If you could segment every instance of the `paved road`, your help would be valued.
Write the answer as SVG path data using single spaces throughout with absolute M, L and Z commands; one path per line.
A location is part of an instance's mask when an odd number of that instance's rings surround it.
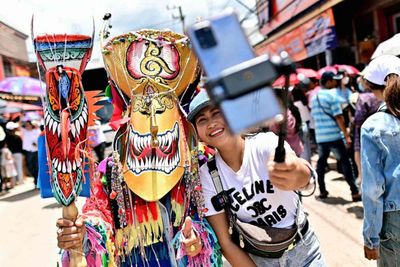
M 37 191 L 32 190 L 32 181 L 16 187 L 10 193 L 0 196 L 0 267 L 22 267 L 26 266 L 41 267 L 55 267 L 59 257 L 55 235 L 56 230 L 55 222 L 61 215 L 61 208 L 54 199 L 41 199 Z M 343 178 L 335 172 L 331 171 L 327 175 L 327 187 L 332 196 L 322 202 L 313 197 L 305 198 L 304 201 L 306 209 L 309 213 L 309 219 L 321 242 L 322 249 L 329 267 L 355 267 L 376 266 L 373 262 L 369 262 L 363 259 L 361 230 L 362 226 L 362 207 L 361 202 L 355 203 L 351 202 L 350 192 Z M 81 206 L 84 200 L 80 199 L 77 206 Z

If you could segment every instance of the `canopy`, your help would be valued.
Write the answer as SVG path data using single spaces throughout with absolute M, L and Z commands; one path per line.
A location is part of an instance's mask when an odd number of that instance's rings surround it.
M 371 59 L 373 59 L 379 56 L 384 55 L 390 55 L 399 56 L 400 54 L 400 32 L 389 39 L 380 43 L 376 49 L 371 57 Z
M 37 79 L 29 77 L 25 77 L 21 76 L 22 77 L 8 77 L 1 81 L 0 82 L 0 92 L 10 93 L 11 94 L 15 95 L 42 96 L 45 91 L 46 87 L 45 83 Z
M 317 78 L 318 74 L 315 70 L 307 68 L 297 68 L 296 70 L 297 74 L 291 74 L 290 77 L 290 85 L 295 85 L 299 83 L 305 78 Z M 283 87 L 285 83 L 285 76 L 280 76 L 273 84 L 274 87 Z

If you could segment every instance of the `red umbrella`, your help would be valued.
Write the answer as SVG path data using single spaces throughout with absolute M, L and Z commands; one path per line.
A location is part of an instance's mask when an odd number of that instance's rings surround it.
M 320 78 L 324 72 L 330 71 L 336 74 L 337 72 L 337 68 L 334 66 L 329 66 L 331 65 L 327 66 L 326 66 L 322 68 L 317 71 L 318 75 L 318 79 L 320 79 Z
M 297 84 L 306 77 L 307 78 L 317 78 L 318 75 L 316 71 L 312 69 L 306 68 L 297 68 L 296 70 L 297 74 L 291 74 L 290 77 L 290 85 L 295 85 Z M 273 83 L 273 87 L 283 87 L 285 83 L 285 78 L 284 76 L 281 76 Z
M 358 69 L 353 66 L 349 65 L 340 64 L 336 64 L 335 67 L 339 70 L 344 70 L 348 75 L 353 76 L 357 75 L 361 72 Z

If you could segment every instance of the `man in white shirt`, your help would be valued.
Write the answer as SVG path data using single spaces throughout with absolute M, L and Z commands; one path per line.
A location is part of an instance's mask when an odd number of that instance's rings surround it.
M 23 144 L 22 144 L 25 155 L 26 162 L 27 168 L 34 180 L 35 189 L 37 185 L 38 171 L 38 153 L 37 155 L 38 147 L 38 138 L 40 134 L 40 130 L 36 127 L 29 121 L 27 121 L 21 131 L 22 131 Z

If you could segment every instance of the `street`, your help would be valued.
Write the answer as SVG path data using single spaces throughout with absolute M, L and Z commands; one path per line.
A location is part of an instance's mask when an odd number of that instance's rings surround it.
M 18 186 L 8 193 L 0 197 L 0 232 L 1 236 L 0 243 L 0 267 L 21 267 L 26 266 L 55 267 L 60 256 L 56 244 L 56 221 L 61 215 L 61 206 L 53 199 L 41 199 L 38 191 L 32 189 L 32 179 L 24 184 Z M 365 260 L 363 256 L 362 227 L 362 215 L 363 211 L 361 202 L 352 203 L 349 188 L 341 175 L 334 171 L 326 173 L 327 188 L 331 195 L 324 201 L 316 200 L 314 196 L 303 199 L 310 222 L 320 240 L 324 255 L 329 267 L 355 267 L 376 266 L 375 262 Z M 80 198 L 78 202 L 78 207 L 82 206 L 84 199 Z M 224 266 L 230 266 L 226 262 Z

